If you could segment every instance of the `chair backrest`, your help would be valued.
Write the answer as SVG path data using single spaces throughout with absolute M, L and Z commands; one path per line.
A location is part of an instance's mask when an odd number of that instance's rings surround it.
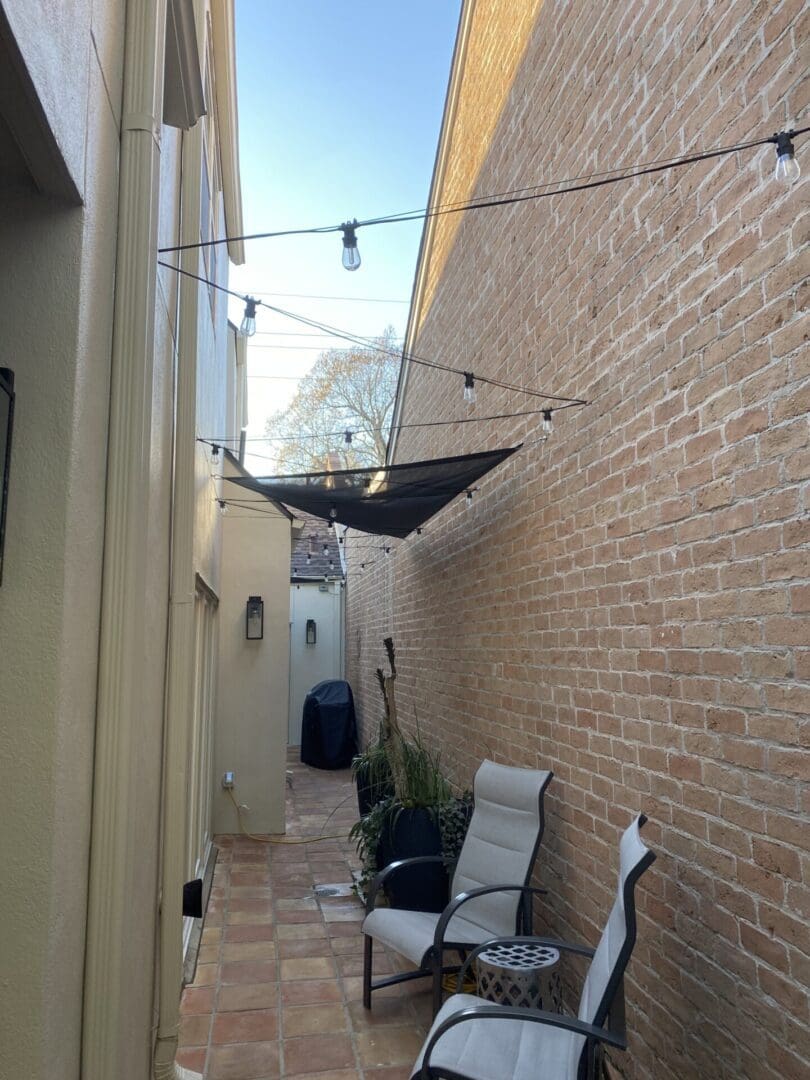
M 545 790 L 552 776 L 552 772 L 509 767 L 485 760 L 478 769 L 474 781 L 474 810 L 452 881 L 452 896 L 486 885 L 503 884 L 528 884 L 544 827 L 543 799 Z M 481 927 L 494 937 L 514 934 L 520 894 L 514 892 L 491 895 L 475 899 L 464 905 L 459 914 L 465 919 Z
M 579 1019 L 601 1027 L 607 1017 L 634 946 L 636 937 L 636 920 L 634 891 L 637 881 L 655 859 L 655 854 L 642 842 L 639 830 L 646 820 L 641 814 L 625 831 L 620 842 L 620 871 L 616 898 L 584 983 L 578 1014 Z

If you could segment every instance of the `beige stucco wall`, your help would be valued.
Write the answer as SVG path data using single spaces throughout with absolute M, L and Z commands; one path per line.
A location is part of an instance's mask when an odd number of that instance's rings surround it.
M 221 776 L 226 769 L 235 772 L 235 798 L 250 807 L 244 823 L 252 833 L 283 832 L 284 820 L 289 666 L 289 581 L 291 522 L 284 514 L 270 515 L 270 503 L 258 510 L 231 506 L 223 519 L 223 552 L 219 598 L 219 667 L 214 751 L 214 833 L 236 833 L 240 829 L 233 803 L 221 788 Z M 250 642 L 245 638 L 245 605 L 249 595 L 261 595 L 264 602 L 264 639 Z M 238 489 L 226 483 L 226 497 L 238 497 Z M 226 475 L 235 471 L 233 464 L 225 463 Z
M 7 769 L 2 798 L 0 921 L 2 928 L 0 1077 L 79 1077 L 96 709 L 117 214 L 124 6 L 92 1 L 56 5 L 26 1 L 3 4 L 58 145 L 85 205 L 63 207 L 25 187 L 0 196 L 0 321 L 3 327 L 3 364 L 15 370 L 17 396 L 3 584 L 0 590 L 0 755 Z M 121 941 L 122 1007 L 129 1018 L 119 1077 L 146 1077 L 150 1070 L 154 1005 L 173 435 L 177 276 L 162 271 L 156 292 L 155 357 L 149 449 L 149 486 L 142 526 L 148 561 L 145 651 L 140 659 L 138 754 L 130 761 L 136 802 L 128 873 L 129 925 Z M 160 241 L 169 244 L 177 237 L 181 134 L 165 127 L 161 134 Z M 204 545 L 209 566 L 218 561 L 211 531 Z M 59 34 L 42 32 L 58 23 Z M 207 347 L 206 364 L 215 366 Z
M 120 100 L 121 38 L 113 11 L 96 20 L 90 0 L 63 5 L 16 0 L 4 3 L 70 171 L 86 202 L 83 208 L 61 207 L 30 190 L 3 191 L 0 204 L 0 324 L 3 328 L 3 363 L 15 370 L 17 398 L 3 585 L 0 589 L 0 758 L 4 763 L 0 836 L 2 949 L 0 1077 L 78 1076 L 98 634 L 117 189 L 117 104 Z M 42 33 L 59 22 L 59 33 Z M 91 32 L 103 48 L 93 49 Z
M 99 845 L 91 828 L 94 784 L 109 761 L 94 762 L 98 721 L 99 647 L 123 609 L 100 630 L 107 483 L 111 351 L 118 222 L 120 132 L 125 8 L 98 0 L 1 0 L 54 140 L 84 205 L 60 206 L 15 176 L 15 189 L 4 189 L 0 161 L 0 324 L 3 328 L 2 364 L 15 370 L 17 398 L 3 585 L 0 591 L 0 755 L 6 768 L 0 803 L 0 859 L 4 869 L 0 903 L 0 1077 L 35 1079 L 83 1076 L 94 1037 L 114 1042 L 118 1080 L 142 1080 L 150 1074 L 155 1029 L 169 599 L 178 360 L 197 371 L 197 434 L 223 433 L 226 422 L 226 310 L 220 294 L 215 305 L 201 286 L 194 311 L 197 339 L 178 359 L 178 277 L 167 270 L 156 271 L 154 361 L 149 370 L 142 448 L 147 476 L 131 496 L 138 508 L 138 542 L 146 553 L 142 645 L 135 651 L 137 729 L 123 767 L 127 791 L 124 819 L 126 926 L 103 953 L 113 975 L 110 1016 L 127 1018 L 111 1036 L 106 1027 L 93 1032 L 87 1001 L 87 945 L 104 928 L 88 920 L 88 876 Z M 286 728 L 289 520 L 282 516 L 261 535 L 280 529 L 281 545 L 270 543 L 273 583 L 259 582 L 267 603 L 267 652 L 276 658 L 283 637 L 283 664 L 250 691 L 244 713 L 252 717 L 261 694 L 278 704 L 280 739 Z M 219 483 L 207 447 L 197 443 L 195 454 L 194 570 L 219 594 L 222 525 L 216 502 Z M 189 138 L 165 126 L 160 133 L 159 246 L 179 242 L 181 163 Z M 280 779 L 270 805 L 275 827 L 283 828 L 283 755 L 272 743 Z M 220 236 L 226 232 L 221 197 L 214 211 Z M 227 253 L 221 252 L 218 280 L 227 279 Z M 196 5 L 202 28 L 208 4 Z M 82 1056 L 83 1004 L 86 1039 Z

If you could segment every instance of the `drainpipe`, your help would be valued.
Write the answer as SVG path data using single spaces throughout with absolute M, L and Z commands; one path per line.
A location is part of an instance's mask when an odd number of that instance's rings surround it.
M 147 576 L 143 526 L 148 506 L 150 474 L 157 236 L 158 232 L 160 148 L 166 14 L 166 0 L 129 0 L 126 6 L 124 74 L 120 144 L 118 223 L 112 350 L 106 506 L 87 932 L 82 1059 L 82 1080 L 103 1080 L 130 1075 L 125 1048 L 132 1046 L 131 1017 L 123 990 L 129 975 L 124 959 L 124 944 L 130 931 L 131 852 L 142 842 L 136 812 L 136 777 L 131 763 L 137 758 L 142 719 L 141 667 L 147 632 L 145 602 Z
M 200 1076 L 175 1064 L 183 958 L 182 886 L 186 875 L 188 770 L 190 734 L 194 720 L 195 616 L 194 530 L 195 504 L 197 326 L 199 290 L 196 280 L 179 274 L 172 507 L 172 519 L 168 659 L 164 745 L 162 883 L 160 914 L 158 1026 L 154 1057 L 154 1080 L 191 1080 Z M 192 243 L 198 238 L 201 193 L 202 137 L 201 124 L 182 134 L 181 243 Z M 183 252 L 180 265 L 189 272 L 200 274 L 198 251 Z

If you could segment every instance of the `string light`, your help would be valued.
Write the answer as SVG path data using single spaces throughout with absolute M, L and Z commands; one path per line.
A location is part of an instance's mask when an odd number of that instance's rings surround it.
M 385 547 L 384 548 L 384 553 L 386 557 L 390 555 L 391 548 L 387 546 Z
M 541 427 L 542 435 L 545 440 L 553 434 L 552 409 L 545 409 L 543 412 L 543 417 Z
M 356 270 L 361 263 L 357 249 L 356 228 L 431 218 L 448 214 L 508 205 L 584 191 L 706 161 L 778 142 L 781 135 L 792 137 L 808 133 L 810 126 L 742 143 L 723 146 L 679 157 L 665 158 L 557 180 L 518 189 L 478 197 L 472 200 L 443 204 L 414 211 L 398 213 L 335 225 L 283 230 L 237 236 L 227 236 L 205 241 L 159 248 L 159 254 L 208 247 L 236 242 L 296 235 L 335 233 L 343 233 L 343 264 L 347 269 Z
M 307 566 L 311 564 L 312 558 L 311 552 L 307 552 L 306 559 Z
M 337 512 L 336 508 L 334 504 L 332 504 L 329 511 L 330 520 L 334 521 L 337 517 Z
M 510 419 L 539 416 L 550 410 L 542 408 L 494 414 L 463 417 L 456 417 L 446 420 L 426 421 L 400 424 L 396 425 L 397 430 L 430 428 L 472 423 L 478 423 L 504 419 Z M 314 440 L 338 437 L 342 433 L 336 431 L 315 434 L 304 432 L 294 434 L 250 437 L 247 442 L 268 442 Z M 589 403 L 584 401 L 573 400 L 569 403 L 556 406 L 556 411 Z M 356 432 L 366 434 L 385 433 L 388 429 L 375 427 Z M 197 441 L 214 445 L 211 439 L 198 437 Z M 364 486 L 369 487 L 371 483 L 370 477 L 364 477 Z M 234 442 L 238 441 L 238 436 L 231 437 Z M 265 455 L 255 454 L 260 457 Z
M 466 496 L 466 508 L 470 510 L 473 500 L 473 489 L 468 489 L 465 494 Z
M 324 556 L 327 556 L 329 552 L 328 549 L 328 545 L 324 542 L 322 552 Z
M 222 514 L 224 515 L 228 513 L 229 509 L 228 505 L 225 501 L 220 499 L 218 502 L 219 508 Z
M 342 264 L 345 269 L 349 271 L 355 271 L 361 266 L 361 260 L 357 244 L 356 230 L 358 223 L 356 218 L 351 222 L 346 222 L 340 227 L 343 235 L 343 241 Z
M 475 378 L 473 372 L 464 372 L 465 384 L 464 382 L 463 397 L 464 401 L 469 405 L 474 405 L 476 401 Z
M 218 463 L 219 460 L 220 446 L 213 443 L 211 453 L 211 459 L 212 463 Z
M 795 153 L 792 136 L 796 133 L 792 130 L 780 132 L 775 135 L 777 161 L 773 178 L 778 182 L 789 185 L 797 181 L 802 173 L 798 162 L 795 157 Z
M 344 440 L 346 445 L 349 446 L 352 444 L 352 437 L 353 435 L 352 431 L 348 429 L 344 431 Z
M 273 312 L 303 324 L 329 331 L 332 335 L 362 346 L 368 350 L 393 356 L 402 362 L 408 362 L 434 369 L 461 375 L 467 374 L 455 367 L 409 353 L 399 351 L 379 345 L 372 339 L 364 338 L 260 301 L 255 301 L 257 305 L 262 306 Z M 572 399 L 527 387 L 508 383 L 481 375 L 473 375 L 481 382 L 503 389 L 577 406 L 588 405 L 584 399 Z M 247 302 L 248 298 L 213 281 L 174 265 L 160 261 L 159 265 L 165 267 L 242 301 Z
M 252 337 L 256 332 L 256 309 L 259 302 L 254 297 L 247 296 L 245 299 L 245 311 L 239 329 L 240 335 L 244 337 Z

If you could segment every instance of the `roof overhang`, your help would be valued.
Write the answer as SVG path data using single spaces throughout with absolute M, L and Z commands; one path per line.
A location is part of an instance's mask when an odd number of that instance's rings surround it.
M 251 475 L 240 462 L 237 456 L 231 451 L 226 448 L 222 448 L 227 466 L 224 471 L 222 479 L 228 482 L 248 486 L 244 481 L 253 479 Z M 293 514 L 283 505 L 278 500 L 272 492 L 253 488 L 257 491 L 285 517 L 293 523 L 293 529 L 300 532 L 297 520 Z M 237 475 L 228 475 L 232 471 Z
M 243 234 L 241 187 L 239 157 L 239 138 L 236 72 L 234 15 L 233 0 L 211 0 L 212 40 L 216 75 L 215 86 L 216 108 L 222 176 L 224 210 L 227 236 L 238 237 Z M 245 259 L 244 243 L 240 240 L 228 240 L 228 251 L 231 262 L 237 265 L 243 264 Z
M 206 113 L 201 67 L 199 54 L 193 0 L 169 0 L 167 13 L 166 28 L 163 122 L 170 126 L 188 130 Z

